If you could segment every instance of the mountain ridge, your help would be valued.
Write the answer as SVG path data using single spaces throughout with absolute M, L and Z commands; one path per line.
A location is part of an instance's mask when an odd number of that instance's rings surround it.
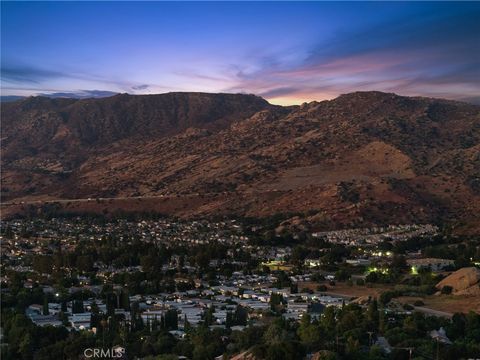
M 316 212 L 311 218 L 327 227 L 339 224 L 361 225 L 406 222 L 456 221 L 476 230 L 479 223 L 476 215 L 480 184 L 479 158 L 480 128 L 480 106 L 455 101 L 418 97 L 407 97 L 381 92 L 354 92 L 331 100 L 286 107 L 274 105 L 255 95 L 194 93 L 174 93 L 155 95 L 116 95 L 110 98 L 79 100 L 62 100 L 49 107 L 38 100 L 35 108 L 27 99 L 2 108 L 2 117 L 7 119 L 8 130 L 4 131 L 2 145 L 2 196 L 5 201 L 53 198 L 142 197 L 222 194 L 221 198 L 167 211 L 179 216 L 193 216 L 217 214 L 236 214 L 250 216 L 267 216 L 277 212 Z M 145 209 L 162 210 L 160 205 L 145 202 Z

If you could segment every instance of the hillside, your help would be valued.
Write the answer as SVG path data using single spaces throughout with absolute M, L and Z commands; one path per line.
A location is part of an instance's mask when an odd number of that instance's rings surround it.
M 87 100 L 31 98 L 2 105 L 2 198 L 7 203 L 36 200 L 86 198 L 119 198 L 115 200 L 84 204 L 80 202 L 67 204 L 71 210 L 86 209 L 105 212 L 117 208 L 154 210 L 182 216 L 229 214 L 264 216 L 279 212 L 308 212 L 308 222 L 324 228 L 392 223 L 427 222 L 450 220 L 457 222 L 464 231 L 475 232 L 480 230 L 480 107 L 464 103 L 428 98 L 412 98 L 377 92 L 359 92 L 343 95 L 331 101 L 314 102 L 287 108 L 271 105 L 261 98 L 251 95 L 184 93 L 142 96 L 119 95 L 108 98 Z M 4 213 L 16 212 L 20 207 L 4 206 Z

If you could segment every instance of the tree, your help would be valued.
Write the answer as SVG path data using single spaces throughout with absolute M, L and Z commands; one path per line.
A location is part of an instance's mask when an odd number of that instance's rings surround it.
M 46 295 L 44 295 L 43 300 L 43 315 L 49 315 L 48 298 Z
M 377 331 L 379 326 L 379 317 L 378 304 L 376 299 L 373 299 L 370 303 L 367 310 L 367 320 L 369 323 L 369 328 L 374 331 Z
M 357 328 L 360 322 L 360 318 L 356 312 L 352 311 L 341 311 L 341 316 L 337 324 L 337 329 L 338 333 L 343 333 L 350 330 Z
M 282 319 L 275 319 L 270 325 L 267 329 L 263 337 L 264 342 L 269 345 L 276 344 L 280 344 L 286 342 L 290 337 L 281 320 Z
M 207 310 L 204 315 L 204 323 L 207 327 L 208 326 L 212 325 L 215 319 L 214 315 L 215 309 L 213 305 L 212 304 Z
M 329 335 L 329 336 L 333 336 L 335 329 L 336 325 L 335 314 L 335 310 L 333 306 L 327 306 L 324 310 L 323 314 L 320 321 L 320 324 Z
M 84 311 L 83 301 L 79 300 L 74 300 L 73 303 L 72 308 L 72 312 L 75 313 L 83 313 Z
M 382 292 L 379 297 L 379 302 L 384 306 L 388 304 L 395 296 L 398 296 L 397 292 L 393 291 L 384 291 L 386 292 Z
M 383 334 L 385 332 L 387 324 L 385 312 L 382 307 L 381 310 L 379 312 L 379 324 L 378 329 L 380 333 L 381 334 Z
M 296 266 L 299 268 L 302 268 L 304 263 L 305 258 L 307 257 L 310 252 L 306 247 L 302 246 L 296 246 L 292 249 L 291 258 L 291 262 Z
M 177 310 L 173 309 L 169 309 L 165 314 L 165 328 L 168 330 L 174 330 L 178 329 L 178 315 Z
M 318 360 L 337 360 L 338 358 L 337 354 L 335 352 L 327 350 L 322 350 L 318 352 L 317 351 Z
M 405 256 L 401 255 L 394 255 L 390 264 L 390 269 L 394 272 L 400 273 L 405 271 L 408 267 Z
M 296 283 L 292 283 L 290 287 L 290 290 L 291 294 L 295 294 L 298 293 L 298 284 Z
M 243 326 L 247 325 L 248 313 L 248 312 L 243 306 L 237 305 L 233 318 L 234 324 L 237 325 L 243 325 Z
M 267 360 L 294 360 L 303 358 L 304 354 L 300 345 L 298 342 L 292 341 L 291 340 L 286 342 L 273 344 L 268 347 L 267 352 L 265 358 Z
M 19 344 L 19 352 L 21 355 L 22 359 L 32 359 L 34 351 L 34 340 L 33 340 L 31 335 L 27 332 L 21 339 L 20 343 Z
M 234 320 L 233 315 L 231 311 L 227 311 L 226 315 L 226 319 L 225 324 L 226 328 L 230 328 L 233 324 L 234 326 Z
M 441 292 L 443 294 L 447 294 L 447 295 L 452 293 L 453 289 L 452 286 L 446 285 L 442 287 Z
M 357 359 L 360 348 L 360 344 L 358 340 L 359 339 L 355 339 L 352 337 L 348 337 L 345 347 L 345 351 L 349 358 L 353 359 Z
M 468 337 L 474 341 L 475 341 L 480 344 L 480 315 L 471 310 L 467 313 L 466 318 L 465 330 L 466 332 Z
M 91 256 L 85 255 L 80 255 L 82 256 L 78 256 L 76 260 L 76 267 L 77 267 L 79 271 L 85 272 L 89 272 L 93 270 L 93 263 L 94 263 Z
M 59 319 L 65 327 L 69 325 L 69 321 L 68 316 L 65 312 L 61 311 L 60 310 L 58 317 L 59 315 Z
M 191 329 L 191 326 L 188 320 L 186 314 L 184 317 L 184 332 L 188 333 Z
M 122 307 L 125 311 L 129 311 L 130 309 L 130 300 L 129 295 L 127 291 L 122 291 L 120 295 L 121 303 L 121 309 Z
M 210 255 L 203 251 L 201 251 L 196 255 L 195 260 L 195 261 L 197 265 L 202 271 L 206 269 L 208 267 L 210 260 Z
M 279 306 L 283 303 L 283 296 L 280 294 L 276 293 L 272 293 L 270 296 L 270 306 L 272 311 L 277 311 Z
M 91 328 L 99 326 L 100 322 L 99 308 L 96 302 L 93 302 L 91 306 L 91 315 L 90 326 Z
M 45 255 L 35 255 L 33 259 L 32 265 L 34 270 L 40 272 L 38 273 L 50 274 L 52 273 L 53 267 L 53 260 L 51 256 Z
M 301 319 L 300 324 L 297 331 L 297 335 L 299 336 L 301 342 L 305 347 L 308 351 L 312 351 L 320 347 L 323 336 L 321 329 L 318 325 L 311 322 L 311 318 L 309 314 L 304 314 Z
M 457 269 L 464 268 L 462 267 L 467 267 L 471 266 L 471 261 L 464 255 L 466 254 L 460 253 L 455 259 L 454 264 Z
M 107 293 L 106 296 L 106 304 L 107 316 L 112 316 L 115 314 L 116 298 L 114 294 L 112 293 Z

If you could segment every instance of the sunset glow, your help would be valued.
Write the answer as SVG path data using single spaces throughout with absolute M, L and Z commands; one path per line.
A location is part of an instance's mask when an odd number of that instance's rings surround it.
M 229 92 L 255 93 L 277 104 L 298 104 L 305 101 L 329 99 L 343 93 L 360 90 L 377 90 L 402 94 L 441 97 L 478 102 L 480 91 L 480 24 L 480 3 L 413 3 L 393 2 L 354 3 L 342 2 L 268 3 L 128 2 L 34 2 L 2 2 L 2 56 L 2 95 L 77 94 L 96 96 L 119 92 L 146 94 L 180 91 Z

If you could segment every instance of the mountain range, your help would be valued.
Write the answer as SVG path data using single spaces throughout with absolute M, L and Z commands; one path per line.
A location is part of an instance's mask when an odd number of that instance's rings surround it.
M 101 99 L 81 99 L 32 97 L 2 104 L 2 213 L 6 216 L 52 201 L 66 211 L 154 211 L 184 217 L 219 215 L 268 216 L 278 213 L 291 213 L 291 223 L 304 223 L 319 229 L 328 229 L 393 224 L 448 222 L 460 232 L 480 234 L 480 106 L 448 100 L 403 96 L 379 92 L 354 92 L 331 100 L 286 107 L 273 105 L 258 96 L 242 94 L 176 93 L 153 95 L 133 95 L 121 94 Z

